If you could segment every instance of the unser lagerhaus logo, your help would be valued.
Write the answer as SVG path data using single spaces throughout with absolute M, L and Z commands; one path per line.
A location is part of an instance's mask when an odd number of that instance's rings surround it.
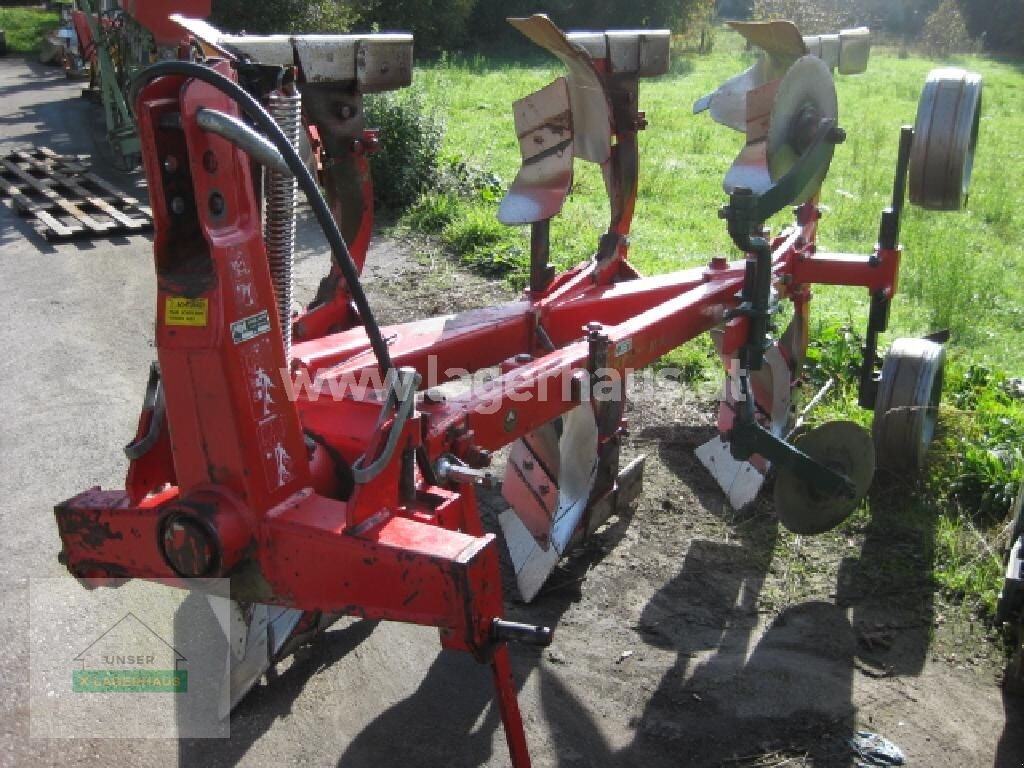
M 82 665 L 72 671 L 72 690 L 77 693 L 185 693 L 188 687 L 187 659 L 130 611 L 73 658 Z

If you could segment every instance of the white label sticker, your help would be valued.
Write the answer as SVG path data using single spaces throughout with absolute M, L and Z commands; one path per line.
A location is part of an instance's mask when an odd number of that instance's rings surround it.
M 264 310 L 254 315 L 231 323 L 231 330 L 233 342 L 237 344 L 245 342 L 270 331 L 271 327 L 268 310 Z

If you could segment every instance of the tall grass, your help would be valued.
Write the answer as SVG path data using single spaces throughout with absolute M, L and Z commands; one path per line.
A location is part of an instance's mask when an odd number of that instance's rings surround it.
M 821 196 L 826 208 L 818 239 L 823 249 L 846 252 L 869 252 L 876 236 L 879 212 L 889 199 L 900 125 L 913 123 L 924 76 L 935 66 L 953 63 L 978 71 L 984 78 L 983 112 L 969 211 L 955 214 L 907 210 L 902 238 L 906 248 L 902 276 L 903 291 L 894 308 L 892 335 L 909 335 L 949 327 L 954 333 L 953 352 L 1014 370 L 1024 369 L 1024 282 L 1015 275 L 1024 265 L 1019 245 L 1024 216 L 1024 189 L 1016 182 L 1014 169 L 1024 168 L 1024 76 L 1019 65 L 974 55 L 949 61 L 899 56 L 895 50 L 876 49 L 865 75 L 837 78 L 841 117 L 850 139 L 839 147 Z M 733 251 L 716 209 L 725 199 L 720 180 L 742 144 L 742 136 L 690 111 L 693 101 L 749 65 L 752 59 L 734 33 L 721 32 L 714 54 L 678 59 L 669 75 L 641 82 L 639 99 L 650 125 L 640 138 L 641 179 L 630 257 L 644 273 L 664 272 L 704 262 L 711 255 Z M 469 61 L 450 56 L 417 69 L 417 83 L 448 119 L 444 153 L 494 172 L 508 185 L 520 165 L 511 114 L 511 103 L 564 74 L 559 62 L 542 56 L 522 64 L 476 56 Z M 607 205 L 599 169 L 577 160 L 575 183 L 564 210 L 552 225 L 552 258 L 563 266 L 589 256 L 608 220 Z M 863 325 L 867 295 L 854 289 L 823 287 L 817 291 L 816 313 L 824 326 L 848 321 Z M 496 211 L 497 201 L 469 202 L 462 214 L 476 221 Z M 528 253 L 525 231 L 513 231 L 501 241 L 518 241 L 521 254 Z M 476 263 L 486 262 L 485 244 L 467 258 Z

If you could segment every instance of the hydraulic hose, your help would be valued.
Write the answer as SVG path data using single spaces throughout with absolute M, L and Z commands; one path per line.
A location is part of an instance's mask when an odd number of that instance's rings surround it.
M 343 237 L 315 180 L 290 142 L 276 122 L 252 96 L 235 82 L 209 67 L 193 62 L 170 60 L 154 64 L 141 71 L 133 80 L 130 92 L 130 102 L 134 104 L 139 90 L 150 81 L 163 76 L 181 76 L 199 80 L 219 90 L 237 103 L 242 110 L 272 142 L 281 154 L 306 196 L 331 248 L 333 260 L 344 278 L 365 330 L 382 376 L 387 380 L 394 367 L 387 344 L 375 319 L 360 281 L 358 271 Z

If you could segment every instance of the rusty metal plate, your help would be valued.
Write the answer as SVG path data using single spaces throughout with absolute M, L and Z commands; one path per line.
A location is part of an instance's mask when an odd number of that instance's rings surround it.
M 535 15 L 528 18 L 511 18 L 508 22 L 536 44 L 546 49 L 562 61 L 570 71 L 568 79 L 570 100 L 575 135 L 574 156 L 603 165 L 610 156 L 612 129 L 611 111 L 607 94 L 590 56 L 585 49 L 570 42 L 558 27 L 547 16 Z
M 560 78 L 544 88 L 516 102 L 513 107 L 515 124 L 522 157 L 522 166 L 499 208 L 498 220 L 507 225 L 526 224 L 546 220 L 560 212 L 572 183 L 573 167 L 573 130 L 568 87 L 565 78 Z
M 735 30 L 749 42 L 763 50 L 771 56 L 777 57 L 783 60 L 787 58 L 792 61 L 808 53 L 804 40 L 795 24 L 787 20 L 745 22 L 737 21 L 728 22 L 729 26 Z
M 979 128 L 982 88 L 982 76 L 959 68 L 937 68 L 929 73 L 918 107 L 909 167 L 909 198 L 912 203 L 927 209 L 954 211 L 963 209 L 967 204 L 970 181 Z

